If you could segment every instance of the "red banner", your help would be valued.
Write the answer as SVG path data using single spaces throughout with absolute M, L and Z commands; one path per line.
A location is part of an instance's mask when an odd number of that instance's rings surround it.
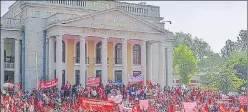
M 100 77 L 89 77 L 88 80 L 88 85 L 91 86 L 99 86 L 100 84 L 100 79 L 101 81 Z
M 108 101 L 100 100 L 90 99 L 83 98 L 79 99 L 79 101 L 81 105 L 82 108 L 86 110 L 95 111 L 113 111 L 114 109 L 114 102 L 112 101 Z
M 40 89 L 47 89 L 55 87 L 58 85 L 58 78 L 56 78 L 56 79 L 42 82 L 39 82 L 39 85 Z
M 20 91 L 21 87 L 21 84 L 20 83 L 16 85 L 16 89 L 17 87 Z

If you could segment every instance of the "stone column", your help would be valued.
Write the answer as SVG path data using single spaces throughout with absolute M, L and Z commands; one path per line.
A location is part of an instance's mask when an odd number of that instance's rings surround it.
M 147 43 L 147 79 L 148 81 L 152 81 L 152 48 L 151 50 L 152 46 L 152 43 Z
M 165 65 L 165 51 L 164 42 L 159 42 L 159 52 L 160 50 L 159 57 L 159 61 L 160 59 L 159 64 L 159 78 L 160 88 L 163 88 L 165 85 L 165 79 L 164 81 L 165 77 L 165 68 L 166 70 Z
M 49 71 L 48 69 L 49 73 L 49 80 L 52 80 L 54 75 L 54 51 L 55 53 L 54 49 L 54 45 L 55 41 L 54 43 L 54 38 L 50 37 L 49 40 L 49 69 L 48 67 Z
M 80 37 L 80 83 L 84 88 L 85 86 L 85 82 L 86 84 L 85 80 L 85 76 L 86 74 L 85 73 L 85 68 L 86 70 L 85 66 L 86 68 L 85 63 L 85 58 L 86 60 L 85 53 L 85 37 Z
M 167 80 L 166 83 L 167 81 L 167 86 L 168 86 L 172 87 L 173 85 L 173 47 L 171 46 L 169 47 L 167 47 L 167 60 L 166 58 L 167 62 L 166 60 L 167 64 Z
M 15 43 L 15 53 L 14 68 L 15 68 L 14 75 L 14 84 L 16 85 L 20 83 L 20 40 L 17 40 L 16 38 Z M 17 88 L 14 89 L 17 91 Z
M 1 53 L 0 60 L 1 58 L 0 63 L 1 61 L 0 65 L 1 69 L 0 67 L 1 70 L 0 75 L 1 73 L 1 78 L 0 83 L 1 81 L 0 85 L 1 83 L 0 87 L 1 85 L 1 90 L 3 90 L 3 86 L 2 86 L 4 83 L 4 67 L 5 69 L 4 60 L 4 38 L 1 38 L 1 42 L 0 45 L 1 43 L 0 51 L 1 51 L 0 55 Z
M 146 66 L 146 42 L 147 41 L 143 40 L 141 42 L 141 74 L 143 75 L 144 79 L 144 85 L 146 85 L 146 69 L 147 71 Z
M 101 51 L 102 57 L 101 62 L 102 60 L 102 75 L 101 73 L 102 80 L 102 84 L 105 85 L 107 84 L 108 75 L 108 71 L 107 56 L 107 38 L 102 38 L 102 50 Z
M 127 85 L 128 84 L 128 80 L 127 65 L 127 39 L 122 39 L 122 76 L 123 84 Z
M 57 35 L 56 38 L 56 75 L 58 78 L 58 87 L 60 91 L 62 84 L 62 35 Z
M 167 51 L 166 55 L 167 53 L 166 59 L 167 57 L 166 61 L 167 65 L 166 63 L 167 67 L 166 65 L 167 71 L 167 79 L 166 83 L 167 81 L 167 86 L 172 87 L 173 85 L 173 48 L 172 41 L 169 39 L 168 41 L 167 39 L 166 48 L 167 46 L 167 50 L 166 53 Z M 169 33 L 168 36 L 168 38 L 171 38 L 173 37 L 173 33 Z

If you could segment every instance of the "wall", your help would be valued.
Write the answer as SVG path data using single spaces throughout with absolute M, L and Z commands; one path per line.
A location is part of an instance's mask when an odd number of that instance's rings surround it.
M 39 78 L 42 74 L 42 70 L 43 60 L 42 61 L 43 51 L 42 46 L 43 30 L 44 20 L 40 18 L 36 17 L 36 18 L 29 17 L 24 20 L 26 41 L 25 44 L 26 49 L 25 52 L 25 90 L 29 90 L 29 91 L 36 87 L 37 83 L 36 80 L 37 76 L 37 72 Z M 37 66 L 38 66 L 36 70 L 36 52 L 38 61 Z M 33 8 L 28 8 L 28 12 L 32 12 Z M 32 81 L 33 80 L 34 80 L 36 81 Z
M 108 67 L 108 80 L 113 80 L 113 73 L 114 59 L 113 60 L 114 57 L 113 56 L 114 52 L 113 51 L 114 49 L 113 42 L 108 42 L 108 51 L 107 49 L 108 53 L 109 62 Z
M 89 61 L 89 65 L 88 76 L 90 77 L 94 76 L 95 73 L 94 68 L 95 64 L 94 60 L 95 50 L 95 45 L 93 44 L 95 44 L 94 40 L 88 40 L 88 46 L 86 47 L 88 47 Z
M 74 58 L 74 48 L 75 48 L 74 44 L 74 40 L 67 40 L 68 47 L 67 45 L 68 52 L 66 53 L 68 58 L 66 58 L 67 60 L 67 71 L 68 69 L 67 73 L 68 81 L 71 83 L 69 84 L 74 84 L 75 83 L 74 79 L 75 81 L 74 74 L 74 60 L 73 62 Z
M 160 56 L 159 51 L 158 43 L 152 43 L 151 46 L 152 52 L 151 50 L 152 56 L 152 82 L 154 83 L 155 82 L 159 82 L 159 61 L 160 63 L 159 58 L 159 54 Z

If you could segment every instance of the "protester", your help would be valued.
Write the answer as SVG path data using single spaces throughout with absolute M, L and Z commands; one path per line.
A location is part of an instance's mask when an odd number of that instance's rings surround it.
M 36 88 L 30 93 L 19 90 L 17 93 L 9 95 L 10 94 L 1 95 L 1 104 L 2 102 L 1 112 L 20 112 L 25 111 L 31 112 L 36 111 L 41 112 L 45 112 L 53 110 L 58 110 L 63 112 L 73 110 L 77 112 L 88 111 L 94 111 L 92 106 L 91 108 L 90 105 L 87 109 L 83 108 L 80 100 L 85 99 L 93 99 L 99 101 L 115 100 L 116 103 L 113 107 L 115 108 L 110 112 L 114 111 L 127 112 L 131 111 L 132 112 L 174 112 L 178 111 L 180 112 L 183 110 L 186 112 L 218 112 L 223 111 L 242 112 L 247 112 L 246 106 L 239 103 L 239 97 L 247 95 L 229 94 L 225 94 L 225 98 L 223 93 L 218 92 L 211 90 L 200 90 L 199 88 L 195 88 L 175 87 L 177 88 L 164 87 L 163 89 L 159 89 L 160 87 L 158 84 L 154 85 L 150 84 L 146 86 L 141 85 L 143 84 L 123 85 L 107 84 L 106 86 L 100 85 L 95 87 L 93 86 L 88 86 L 88 85 L 84 88 L 80 85 L 71 85 L 67 82 L 66 84 L 62 85 L 61 89 L 55 88 L 46 89 L 42 89 Z M 149 101 L 148 108 L 142 108 L 141 100 Z M 112 96 L 112 99 L 109 98 Z

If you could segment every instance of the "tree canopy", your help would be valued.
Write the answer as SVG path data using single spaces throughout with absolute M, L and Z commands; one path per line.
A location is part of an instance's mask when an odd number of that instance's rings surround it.
M 184 45 L 181 45 L 175 48 L 174 52 L 173 53 L 173 60 L 174 70 L 177 70 L 173 73 L 175 73 L 175 75 L 179 75 L 181 80 L 181 84 L 182 83 L 186 85 L 188 85 L 190 82 L 190 80 L 192 76 L 197 74 L 197 64 L 198 62 L 193 53 L 191 50 L 189 50 L 186 44 L 182 44 Z
M 241 30 L 237 37 L 237 41 L 233 41 L 229 39 L 226 42 L 225 46 L 221 49 L 221 53 L 214 53 L 211 49 L 210 45 L 208 43 L 197 37 L 193 38 L 190 33 L 176 32 L 174 36 L 173 44 L 175 47 L 173 55 L 173 59 L 174 75 L 179 75 L 181 83 L 188 85 L 190 82 L 190 78 L 194 75 L 198 73 L 205 74 L 201 76 L 202 88 L 211 88 L 216 90 L 220 90 L 225 92 L 230 91 L 235 91 L 243 85 L 244 85 L 247 78 L 247 52 L 246 50 L 248 45 L 247 30 Z
M 202 80 L 202 84 L 204 85 L 204 88 L 211 88 L 217 90 L 223 91 L 226 92 L 231 91 L 235 91 L 241 87 L 241 85 L 243 85 L 245 81 L 237 76 L 237 70 L 234 69 L 236 65 L 240 65 L 244 61 L 242 57 L 238 57 L 237 55 L 233 55 L 227 61 L 226 60 L 222 66 L 219 66 L 218 72 L 214 73 L 210 73 L 205 76 L 201 77 L 205 80 Z

